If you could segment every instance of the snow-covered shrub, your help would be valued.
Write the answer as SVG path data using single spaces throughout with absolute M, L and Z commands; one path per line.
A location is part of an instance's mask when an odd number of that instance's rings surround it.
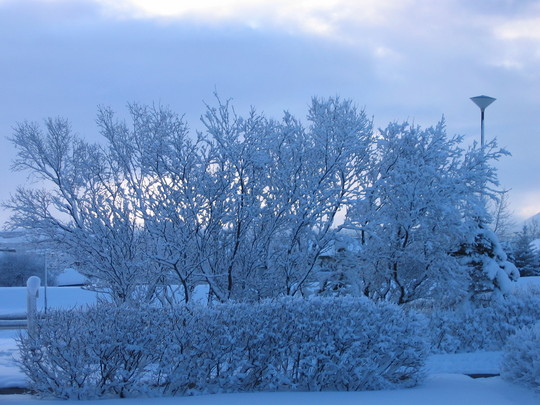
M 390 304 L 372 302 L 366 299 L 340 298 L 336 299 L 318 298 L 307 300 L 289 298 L 255 304 L 221 304 L 209 307 L 187 306 L 171 310 L 96 307 L 83 312 L 54 312 L 41 320 L 35 338 L 21 337 L 21 367 L 29 378 L 33 389 L 41 395 L 65 398 L 82 398 L 138 395 L 142 392 L 170 395 L 221 392 L 293 390 L 362 390 L 415 386 L 422 377 L 421 369 L 428 352 L 424 318 Z
M 390 388 L 415 385 L 421 377 L 420 370 L 426 355 L 427 342 L 423 336 L 424 324 L 414 313 L 406 313 L 397 307 L 389 304 L 376 304 L 366 299 L 339 298 L 335 299 L 316 298 L 311 300 L 284 299 L 256 304 L 232 304 L 220 305 L 207 309 L 196 309 L 200 314 L 173 324 L 173 342 L 169 347 L 174 349 L 163 357 L 167 361 L 159 367 L 163 370 L 168 369 L 167 391 L 171 393 L 270 390 L 354 390 Z M 187 329 L 182 325 L 190 322 L 196 322 Z M 192 333 L 193 328 L 201 328 L 199 333 Z
M 472 305 L 457 309 L 437 310 L 430 314 L 430 324 L 429 328 L 432 332 L 432 351 L 437 352 L 445 352 L 449 353 L 466 352 L 481 350 L 501 350 L 506 343 L 509 337 L 513 335 L 522 327 L 531 325 L 540 320 L 540 295 L 522 295 L 520 296 L 511 296 L 491 301 L 488 306 Z
M 510 338 L 506 346 L 501 365 L 501 376 L 507 380 L 533 389 L 540 393 L 540 322 L 530 327 L 521 329 L 514 336 Z
M 67 399 L 73 398 L 82 399 L 101 397 L 135 395 L 139 390 L 139 383 L 147 373 L 147 368 L 153 361 L 153 348 L 156 344 L 157 335 L 151 332 L 159 329 L 159 318 L 151 315 L 152 310 L 141 313 L 134 309 L 101 306 L 82 311 L 75 310 L 53 311 L 38 321 L 35 336 L 21 336 L 18 341 L 21 355 L 20 366 L 30 381 L 32 390 L 43 396 L 51 396 Z

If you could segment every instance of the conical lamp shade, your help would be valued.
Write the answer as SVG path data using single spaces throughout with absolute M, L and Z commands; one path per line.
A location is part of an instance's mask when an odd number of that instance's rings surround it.
M 483 95 L 481 96 L 471 97 L 470 99 L 483 111 L 492 103 L 497 99 Z

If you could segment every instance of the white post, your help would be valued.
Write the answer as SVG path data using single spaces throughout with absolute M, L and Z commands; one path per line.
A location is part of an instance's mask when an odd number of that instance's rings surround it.
M 36 327 L 37 309 L 37 304 L 36 302 L 38 297 L 40 284 L 41 282 L 40 278 L 36 276 L 31 276 L 27 281 L 27 310 L 28 332 L 30 337 L 35 336 Z

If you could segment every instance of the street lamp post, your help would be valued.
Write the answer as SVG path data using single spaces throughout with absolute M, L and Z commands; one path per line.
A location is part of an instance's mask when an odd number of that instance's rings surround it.
M 45 250 L 44 257 L 44 277 L 45 281 L 44 292 L 44 313 L 47 314 L 48 304 L 47 296 L 48 280 L 48 266 L 47 257 L 47 253 Z
M 481 147 L 485 146 L 484 145 L 484 112 L 487 107 L 497 99 L 483 95 L 479 96 L 469 98 L 480 108 L 481 112 Z

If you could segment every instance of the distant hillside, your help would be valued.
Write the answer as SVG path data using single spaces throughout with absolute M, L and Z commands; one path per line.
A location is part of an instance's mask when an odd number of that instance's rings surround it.
M 23 232 L 17 231 L 2 231 L 0 234 L 0 251 L 8 250 L 9 251 L 14 250 L 18 252 L 23 252 L 27 251 L 31 249 L 30 243 Z
M 530 217 L 524 221 L 526 225 L 527 224 L 536 222 L 540 227 L 540 212 Z
M 538 213 L 528 218 L 522 223 L 520 228 L 519 231 L 523 231 L 523 226 L 527 226 L 529 232 L 533 234 L 536 238 L 540 238 L 540 213 Z

